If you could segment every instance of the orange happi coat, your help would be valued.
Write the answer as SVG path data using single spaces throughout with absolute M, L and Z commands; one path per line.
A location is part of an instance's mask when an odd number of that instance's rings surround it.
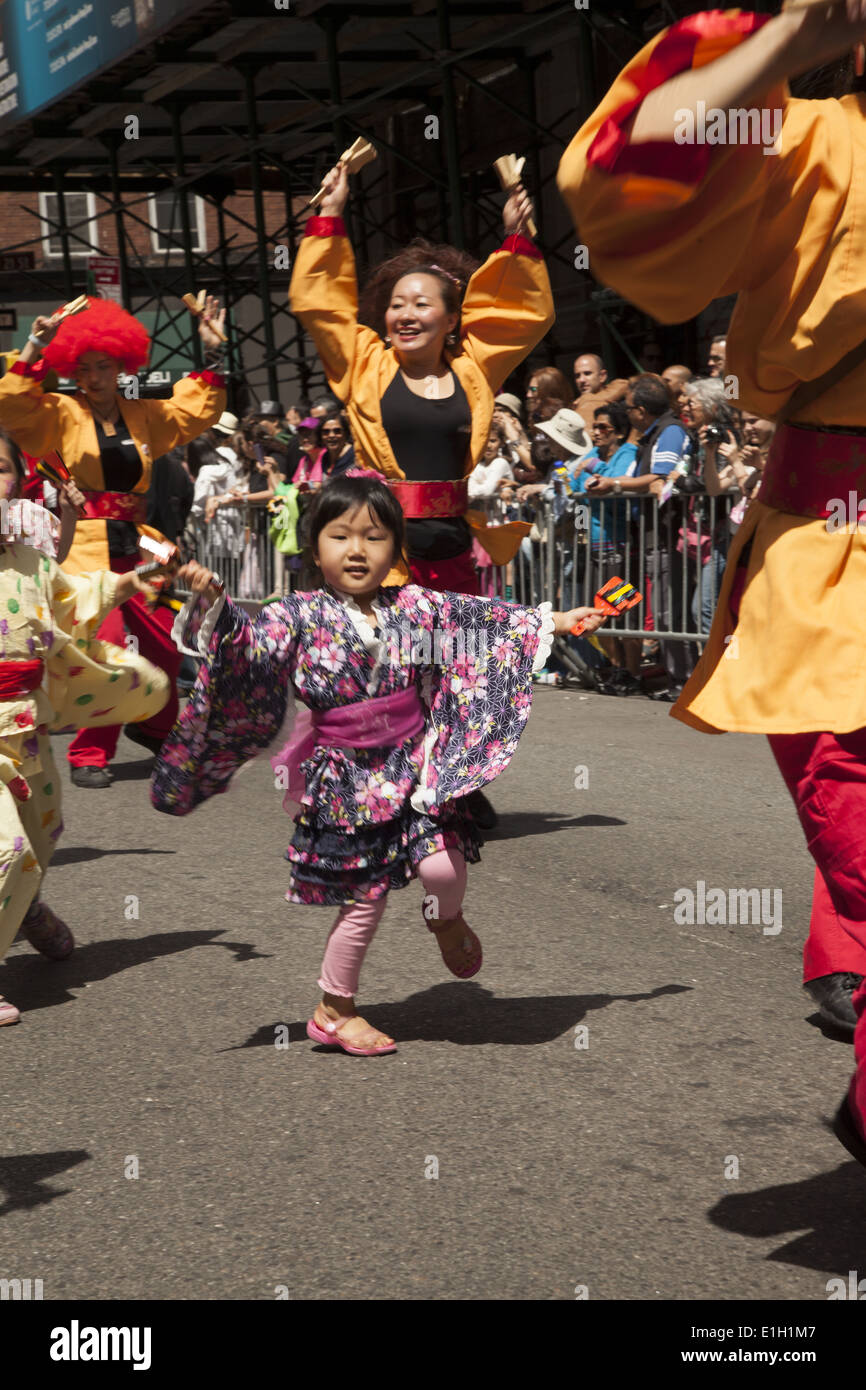
M 819 101 L 792 99 L 786 85 L 765 93 L 759 105 L 782 114 L 779 152 L 767 153 L 763 144 L 629 143 L 629 120 L 645 95 L 678 72 L 707 63 L 749 38 L 768 18 L 737 10 L 693 15 L 659 34 L 624 69 L 600 105 L 570 143 L 559 165 L 558 185 L 590 255 L 593 274 L 661 322 L 677 323 L 696 315 L 718 296 L 739 294 L 728 335 L 727 370 L 737 380 L 739 406 L 769 419 L 781 410 L 801 382 L 817 379 L 863 338 L 866 321 L 866 95 Z M 841 733 L 866 726 L 866 533 L 833 534 L 824 521 L 797 515 L 752 501 L 731 547 L 715 619 L 703 657 L 672 714 L 704 732 L 796 733 L 826 729 Z M 865 362 L 792 419 L 815 425 L 866 427 L 866 369 Z M 737 628 L 728 606 L 739 557 L 751 541 Z M 827 499 L 835 496 L 832 466 L 826 473 Z
M 350 421 L 358 464 L 399 480 L 406 477 L 396 461 L 381 415 L 381 399 L 400 368 L 397 355 L 373 329 L 359 324 L 357 281 L 353 250 L 339 218 L 310 218 L 298 251 L 290 289 L 291 309 L 312 336 L 332 391 L 344 403 Z M 548 274 L 538 249 L 524 237 L 511 237 L 471 275 L 462 303 L 459 341 L 453 349 L 445 348 L 445 358 L 465 390 L 472 416 L 471 435 L 463 472 L 467 477 L 481 457 L 489 435 L 496 391 L 550 329 L 555 318 Z M 484 519 L 473 512 L 469 524 L 483 545 Z M 407 574 L 395 568 L 384 582 L 406 582 Z
M 17 362 L 0 381 L 0 422 L 24 451 L 38 459 L 53 451 L 58 451 L 82 491 L 105 491 L 95 420 L 82 392 L 72 396 L 42 391 L 40 369 Z M 133 494 L 142 497 L 148 492 L 153 461 L 176 446 L 189 442 L 217 422 L 225 407 L 226 395 L 221 377 L 209 370 L 190 374 L 175 384 L 170 399 L 129 399 L 118 394 L 116 402 L 141 458 L 142 472 Z M 72 546 L 63 568 L 71 574 L 110 569 L 106 520 L 87 519 L 78 521 Z

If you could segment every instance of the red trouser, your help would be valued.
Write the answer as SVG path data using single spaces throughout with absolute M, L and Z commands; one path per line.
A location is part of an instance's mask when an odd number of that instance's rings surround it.
M 809 942 L 806 949 L 807 970 L 811 959 L 822 962 L 821 974 L 847 970 L 866 974 L 866 749 L 866 727 L 845 735 L 822 732 L 769 736 L 770 745 L 795 804 L 818 871 Z M 866 1134 L 866 979 L 852 999 L 858 1021 L 854 1041 L 856 1068 L 850 1099 L 862 1131 Z M 843 952 L 842 933 L 849 938 Z
M 125 644 L 125 632 L 137 638 L 139 653 L 171 678 L 171 694 L 168 702 L 159 713 L 138 727 L 156 739 L 165 739 L 177 719 L 179 707 L 175 683 L 183 656 L 169 637 L 175 615 L 174 611 L 164 606 L 149 608 L 142 594 L 136 593 L 126 602 L 109 613 L 98 629 L 97 636 L 122 648 Z M 80 729 L 68 749 L 67 757 L 70 765 L 106 767 L 116 753 L 121 725 Z M 136 557 L 111 557 L 111 571 L 123 574 L 134 568 L 137 562 Z
M 416 583 L 436 591 L 446 590 L 477 597 L 480 591 L 478 575 L 475 566 L 473 553 L 470 549 L 450 559 L 436 560 L 410 559 L 410 568 L 412 580 Z
M 816 865 L 810 926 L 803 953 L 803 983 L 833 973 L 852 973 L 866 976 L 866 940 L 851 931 L 851 925 L 838 912 L 823 872 L 823 860 L 815 853 Z M 835 750 L 832 734 L 806 734 L 802 735 L 771 735 L 769 742 L 799 811 L 800 803 L 795 786 L 800 783 L 801 771 L 808 761 L 820 756 L 827 757 L 830 762 L 844 762 L 849 754 Z M 729 602 L 732 613 L 737 617 L 745 583 L 746 567 L 741 565 L 734 582 Z M 850 781 L 850 770 L 839 773 L 838 797 L 844 798 Z M 857 735 L 845 735 L 842 740 L 846 749 Z M 816 739 L 828 740 L 819 753 Z M 800 813 L 809 841 L 811 836 Z M 864 767 L 860 772 L 861 777 L 866 775 Z M 821 776 L 834 775 L 824 771 Z

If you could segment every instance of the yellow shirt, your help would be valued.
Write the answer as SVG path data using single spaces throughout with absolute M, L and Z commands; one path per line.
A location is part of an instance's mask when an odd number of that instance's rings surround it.
M 726 372 L 738 379 L 737 406 L 770 419 L 781 409 L 800 383 L 819 377 L 863 338 L 866 297 L 866 95 L 819 101 L 791 99 L 786 85 L 768 92 L 755 106 L 782 112 L 780 153 L 766 154 L 761 143 L 696 147 L 658 144 L 616 148 L 616 134 L 647 92 L 689 66 L 700 67 L 745 40 L 764 18 L 736 10 L 695 15 L 660 34 L 630 62 L 562 156 L 557 179 L 597 277 L 661 322 L 677 323 L 696 315 L 718 296 L 739 294 L 728 335 Z M 848 732 L 866 725 L 866 533 L 828 533 L 825 521 L 802 518 L 753 502 L 732 544 L 715 619 L 701 661 L 671 714 L 705 732 Z M 866 426 L 866 368 L 864 364 L 792 419 L 815 424 Z M 727 605 L 739 555 L 750 539 L 752 546 L 737 630 Z M 694 177 L 696 162 L 703 158 L 707 167 Z

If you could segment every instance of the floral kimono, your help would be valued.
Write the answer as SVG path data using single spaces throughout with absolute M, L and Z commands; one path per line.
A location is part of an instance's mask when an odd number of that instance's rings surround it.
M 315 722 L 348 715 L 359 728 L 366 709 L 372 715 L 417 701 L 418 723 L 407 737 L 400 736 L 401 720 L 380 719 L 381 734 L 366 734 L 363 746 L 338 746 L 310 729 L 293 839 L 286 854 L 292 865 L 288 900 L 295 903 L 336 904 L 375 900 L 412 880 L 418 861 L 444 848 L 457 848 L 469 862 L 478 862 L 481 841 L 464 799 L 507 768 L 531 709 L 531 672 L 544 666 L 554 635 L 550 603 L 534 608 L 412 586 L 381 588 L 373 605 L 378 625 L 374 630 L 351 597 L 328 588 L 295 594 L 266 606 L 254 621 L 223 596 L 209 610 L 205 599 L 190 600 L 176 621 L 174 635 L 180 647 L 193 640 L 207 657 L 189 703 L 159 756 L 152 784 L 152 803 L 162 811 L 183 816 L 211 794 L 225 791 L 235 769 L 293 729 L 300 715 Z

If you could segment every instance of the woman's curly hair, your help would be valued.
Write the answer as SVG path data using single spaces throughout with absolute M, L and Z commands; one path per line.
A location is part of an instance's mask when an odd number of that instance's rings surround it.
M 385 314 L 395 285 L 404 275 L 422 272 L 434 276 L 440 284 L 447 313 L 459 313 L 468 280 L 481 263 L 477 259 L 447 244 L 435 244 L 419 236 L 397 254 L 379 265 L 369 275 L 359 298 L 358 320 L 383 336 L 385 332 Z M 459 285 L 450 277 L 455 276 Z
M 80 357 L 89 351 L 99 351 L 118 361 L 126 373 L 134 373 L 146 363 L 150 348 L 150 338 L 143 325 L 114 301 L 100 298 L 88 298 L 88 309 L 69 317 L 60 325 L 54 338 L 44 349 L 43 359 L 47 366 L 63 377 L 73 377 Z

